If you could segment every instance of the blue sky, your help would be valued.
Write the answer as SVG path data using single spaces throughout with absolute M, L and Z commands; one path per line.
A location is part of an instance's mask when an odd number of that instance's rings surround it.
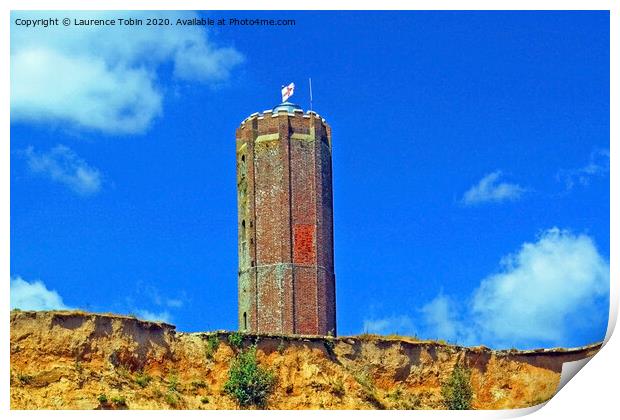
M 598 12 L 165 12 L 167 17 L 248 17 L 296 19 L 295 27 L 29 28 L 11 25 L 11 304 L 23 309 L 80 308 L 93 311 L 127 313 L 172 322 L 182 331 L 236 329 L 237 253 L 234 130 L 245 117 L 278 104 L 280 86 L 293 81 L 298 86 L 293 100 L 308 109 L 307 77 L 313 79 L 314 107 L 333 127 L 333 150 L 337 318 L 339 335 L 368 332 L 409 334 L 467 344 L 525 348 L 581 345 L 603 339 L 607 327 L 609 275 L 609 14 Z M 143 12 L 110 12 L 109 17 L 151 15 Z M 32 20 L 44 14 L 11 14 Z M 95 17 L 92 12 L 78 12 L 70 17 Z

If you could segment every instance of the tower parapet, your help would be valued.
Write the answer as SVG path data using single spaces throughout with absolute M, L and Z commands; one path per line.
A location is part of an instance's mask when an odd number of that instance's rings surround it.
M 286 102 L 262 113 L 254 113 L 244 120 L 236 131 L 237 183 L 238 198 L 239 290 L 239 329 L 254 332 L 327 335 L 336 333 L 335 285 L 333 249 L 333 219 L 331 141 L 331 127 L 315 112 L 304 112 L 295 104 Z

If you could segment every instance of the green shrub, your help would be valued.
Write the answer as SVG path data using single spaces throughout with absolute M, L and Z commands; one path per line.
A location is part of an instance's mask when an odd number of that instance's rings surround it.
M 242 333 L 238 332 L 234 332 L 229 334 L 228 338 L 228 342 L 235 348 L 240 349 L 242 348 L 243 344 L 244 335 Z
M 205 350 L 205 354 L 207 358 L 207 359 L 211 360 L 216 352 L 219 346 L 219 339 L 217 335 L 211 335 L 207 340 L 207 342 Z
M 142 372 L 140 372 L 135 376 L 135 381 L 140 387 L 145 388 L 149 384 L 152 379 L 152 377 Z
M 449 379 L 442 384 L 441 392 L 446 408 L 452 410 L 466 410 L 471 409 L 471 405 L 473 397 L 473 393 L 470 381 L 471 381 L 471 370 L 460 365 L 456 365 L 453 370 Z
M 178 398 L 175 392 L 168 392 L 165 397 L 165 401 L 172 407 L 176 407 L 178 404 Z
M 115 396 L 111 398 L 111 401 L 113 405 L 119 408 L 125 407 L 127 406 L 125 397 L 121 396 Z
M 102 404 L 106 404 L 108 401 L 108 399 L 106 395 L 104 394 L 100 394 L 97 399 Z
M 376 389 L 371 372 L 366 368 L 362 368 L 352 373 L 354 374 L 352 375 L 361 387 L 362 395 L 364 399 L 378 409 L 385 409 L 384 405 L 378 398 Z
M 404 394 L 401 388 L 399 387 L 397 387 L 394 391 L 387 394 L 386 397 L 391 400 L 395 402 L 399 401 L 403 398 L 403 394 Z
M 324 346 L 328 354 L 331 356 L 335 355 L 334 351 L 335 347 L 335 343 L 333 339 L 327 339 L 323 341 Z
M 202 404 L 208 404 L 209 402 L 209 398 L 205 396 L 203 396 L 200 401 L 201 401 Z
M 167 376 L 168 386 L 168 390 L 172 392 L 174 392 L 178 391 L 179 382 L 178 380 L 178 376 L 175 374 L 171 374 Z
M 232 362 L 230 367 L 228 379 L 224 386 L 224 392 L 233 397 L 242 408 L 253 406 L 261 408 L 266 407 L 268 398 L 273 391 L 275 384 L 275 377 L 272 372 L 259 366 L 256 356 L 256 347 L 252 346 L 245 351 L 238 354 Z

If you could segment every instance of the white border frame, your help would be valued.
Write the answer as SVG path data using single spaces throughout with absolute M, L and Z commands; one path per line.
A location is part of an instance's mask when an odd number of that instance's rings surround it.
M 544 419 L 597 417 L 608 418 L 610 412 L 617 412 L 617 385 L 620 373 L 620 364 L 616 357 L 620 349 L 618 338 L 610 340 L 617 318 L 619 292 L 617 279 L 619 255 L 618 248 L 618 197 L 619 193 L 617 144 L 618 138 L 618 56 L 620 52 L 618 40 L 620 2 L 607 0 L 578 1 L 574 0 L 505 0 L 501 1 L 475 0 L 466 1 L 450 0 L 407 1 L 387 0 L 379 2 L 352 2 L 317 0 L 311 2 L 297 1 L 271 0 L 265 9 L 278 10 L 304 10 L 312 8 L 316 10 L 386 10 L 394 9 L 429 10 L 610 10 L 610 186 L 611 190 L 610 209 L 610 264 L 611 274 L 610 297 L 610 319 L 604 347 L 574 380 L 546 404 L 545 409 L 536 412 L 532 418 Z M 9 204 L 10 168 L 10 121 L 9 117 L 10 101 L 9 53 L 10 49 L 10 10 L 247 10 L 262 9 L 266 4 L 245 0 L 230 2 L 209 2 L 194 0 L 112 0 L 108 1 L 94 0 L 86 2 L 74 0 L 59 0 L 52 3 L 40 0 L 3 1 L 4 14 L 0 24 L 2 39 L 2 68 L 4 95 L 0 119 L 5 143 L 0 154 L 0 193 L 3 199 L 0 208 L 0 268 L 4 275 L 0 304 L 6 319 L 0 323 L 2 343 L 0 371 L 0 409 L 13 418 L 47 417 L 58 418 L 80 418 L 88 414 L 80 411 L 9 411 L 10 353 L 9 344 L 10 210 Z M 403 413 L 402 415 L 430 418 L 446 417 L 507 418 L 531 413 L 542 406 L 528 409 L 496 411 L 451 412 L 445 411 L 420 411 Z M 183 411 L 177 415 L 201 419 L 205 416 L 261 417 L 265 416 L 283 418 L 290 414 L 284 411 L 212 412 Z M 170 414 L 165 411 L 150 411 L 106 412 L 88 412 L 92 416 L 135 418 L 162 418 Z M 316 410 L 312 411 L 296 411 L 294 415 L 300 418 L 342 416 L 350 412 Z M 393 412 L 356 411 L 354 415 L 364 417 L 391 416 Z

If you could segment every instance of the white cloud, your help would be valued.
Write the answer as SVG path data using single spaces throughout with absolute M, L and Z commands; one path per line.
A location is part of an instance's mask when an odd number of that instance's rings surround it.
M 384 334 L 396 333 L 405 335 L 410 334 L 414 331 L 414 326 L 412 320 L 407 316 L 396 316 L 392 317 L 379 319 L 372 319 L 364 320 L 364 324 L 363 328 L 365 332 L 386 335 Z
M 128 68 L 123 65 L 108 66 L 101 57 L 67 56 L 63 52 L 42 48 L 27 48 L 11 55 L 11 118 L 16 121 L 65 121 L 78 126 L 110 132 L 131 133 L 143 131 L 161 111 L 162 94 L 154 87 L 154 75 L 143 68 Z
M 443 339 L 449 341 L 456 340 L 462 332 L 462 327 L 457 320 L 457 316 L 455 311 L 456 305 L 450 299 L 441 292 L 435 298 L 420 309 L 424 326 L 423 334 L 429 338 Z
M 149 298 L 155 305 L 159 306 L 163 306 L 171 308 L 181 308 L 185 303 L 187 299 L 186 294 L 184 291 L 181 293 L 181 297 L 171 298 L 166 297 L 162 295 L 161 291 L 155 287 L 151 285 L 140 282 L 139 287 L 141 295 Z
M 458 316 L 462 305 L 440 292 L 436 297 L 421 307 L 415 309 L 413 315 L 395 315 L 390 317 L 374 319 L 368 319 L 364 321 L 364 331 L 383 335 L 390 334 L 397 334 L 407 336 L 414 336 L 424 339 L 439 339 L 459 343 L 470 342 L 472 338 L 471 332 L 466 329 Z
M 130 296 L 125 296 L 126 304 L 129 311 L 135 314 L 140 318 L 146 320 L 160 322 L 172 323 L 174 318 L 173 311 L 183 307 L 187 299 L 183 291 L 179 297 L 169 298 L 156 287 L 150 283 L 139 281 L 136 285 L 139 295 L 138 300 Z
M 171 323 L 172 317 L 168 311 L 157 312 L 153 312 L 148 310 L 136 310 L 136 315 L 141 319 L 149 321 Z
M 513 201 L 521 197 L 526 190 L 518 184 L 503 182 L 498 181 L 502 175 L 501 171 L 496 171 L 486 175 L 475 185 L 470 188 L 463 196 L 461 202 L 465 205 L 473 205 L 490 202 L 494 202 Z
M 524 243 L 518 253 L 502 258 L 500 271 L 483 280 L 474 294 L 471 309 L 481 341 L 510 342 L 522 342 L 539 341 L 559 345 L 567 339 L 571 329 L 579 328 L 574 321 L 581 316 L 595 310 L 594 302 L 609 292 L 609 265 L 598 252 L 592 239 L 585 235 L 575 235 L 569 232 L 553 228 L 542 234 L 536 243 Z
M 85 26 L 24 28 L 15 25 L 15 18 L 40 18 L 41 12 L 13 12 L 11 32 L 11 117 L 13 121 L 65 122 L 77 127 L 118 134 L 143 133 L 162 112 L 162 102 L 165 91 L 159 84 L 159 75 L 171 64 L 172 75 L 178 80 L 218 83 L 227 80 L 233 68 L 243 61 L 243 56 L 233 48 L 215 46 L 200 27 L 174 27 L 177 18 L 191 18 L 197 16 L 194 12 L 121 11 L 109 12 L 83 12 L 46 12 L 44 15 L 75 18 L 117 18 L 130 16 L 134 18 L 165 17 L 173 21 L 173 26 Z
M 35 173 L 49 177 L 53 181 L 63 184 L 75 192 L 82 195 L 91 195 L 96 193 L 101 189 L 102 179 L 100 172 L 86 163 L 83 159 L 79 158 L 70 148 L 62 145 L 57 145 L 49 151 L 38 153 L 31 147 L 27 148 L 24 153 L 30 170 Z
M 552 228 L 542 233 L 536 242 L 523 244 L 519 251 L 500 259 L 500 271 L 482 280 L 469 299 L 458 302 L 440 293 L 437 297 L 411 314 L 364 321 L 364 330 L 385 334 L 399 330 L 404 334 L 417 335 L 423 338 L 442 339 L 468 345 L 484 344 L 496 348 L 529 347 L 542 343 L 548 346 L 566 346 L 575 333 L 592 331 L 600 326 L 601 302 L 609 294 L 609 264 L 599 253 L 592 239 L 586 235 L 575 235 L 568 231 Z
M 37 281 L 29 282 L 18 276 L 10 279 L 10 305 L 11 309 L 32 310 L 56 310 L 69 309 L 64 303 L 61 297 L 56 291 L 47 289 L 44 283 L 39 280 Z
M 609 150 L 597 149 L 591 152 L 588 164 L 580 168 L 569 170 L 560 170 L 556 175 L 556 180 L 564 183 L 567 190 L 571 190 L 577 184 L 584 186 L 588 186 L 593 178 L 605 176 L 609 174 L 610 168 L 610 157 Z

